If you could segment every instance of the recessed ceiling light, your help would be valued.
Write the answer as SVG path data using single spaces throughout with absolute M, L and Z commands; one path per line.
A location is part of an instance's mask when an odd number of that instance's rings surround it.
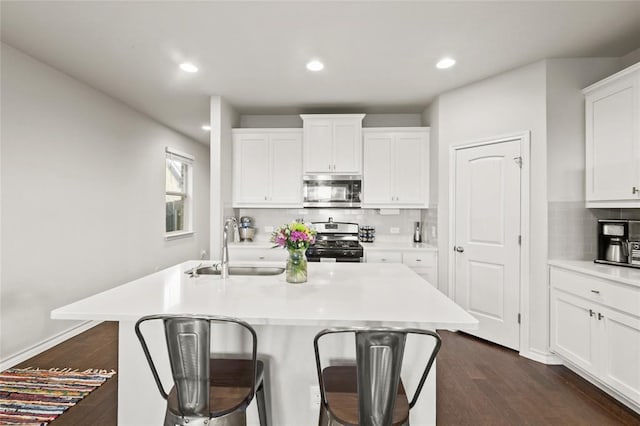
M 211 130 L 211 126 L 209 125 L 202 125 L 201 129 L 205 131 L 209 131 Z
M 191 63 L 186 62 L 180 64 L 180 69 L 184 71 L 189 73 L 193 73 L 198 72 L 198 67 Z
M 449 57 L 446 57 L 437 62 L 436 67 L 439 69 L 446 69 L 452 67 L 456 62 L 455 60 Z
M 314 72 L 320 71 L 324 68 L 324 64 L 321 62 L 317 60 L 312 60 L 306 64 L 307 69 L 311 71 L 316 71 Z

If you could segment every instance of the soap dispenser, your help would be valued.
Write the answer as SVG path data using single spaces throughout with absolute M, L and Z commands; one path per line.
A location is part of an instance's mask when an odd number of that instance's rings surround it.
M 416 222 L 415 223 L 415 228 L 413 237 L 413 241 L 414 243 L 418 243 L 422 242 L 421 227 L 421 223 L 422 222 L 418 221 Z

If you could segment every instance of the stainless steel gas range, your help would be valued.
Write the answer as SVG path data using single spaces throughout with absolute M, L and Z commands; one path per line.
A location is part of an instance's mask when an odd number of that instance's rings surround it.
M 316 243 L 308 248 L 306 252 L 307 260 L 311 262 L 361 262 L 364 254 L 363 248 L 358 241 L 359 227 L 357 223 L 334 222 L 330 217 L 328 222 L 313 222 L 312 225 L 317 230 Z

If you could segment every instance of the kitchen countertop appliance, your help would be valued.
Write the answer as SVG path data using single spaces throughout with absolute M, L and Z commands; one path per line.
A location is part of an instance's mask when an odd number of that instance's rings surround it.
M 309 262 L 362 262 L 364 251 L 362 246 L 358 241 L 359 231 L 359 227 L 357 223 L 334 222 L 330 216 L 329 222 L 313 222 L 312 225 L 317 232 L 316 239 L 316 243 L 308 248 L 306 252 L 306 257 Z
M 640 221 L 633 220 L 611 219 L 600 219 L 598 222 L 598 250 L 597 257 L 593 262 L 608 264 L 640 268 Z

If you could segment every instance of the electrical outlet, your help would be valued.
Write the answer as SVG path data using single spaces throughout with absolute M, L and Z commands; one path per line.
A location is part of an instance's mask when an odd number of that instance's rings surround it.
M 311 385 L 309 388 L 309 397 L 310 409 L 315 410 L 317 411 L 320 407 L 321 398 L 319 385 Z
M 393 234 L 399 234 L 400 232 L 400 228 L 398 227 L 391 227 L 390 229 L 390 233 Z

